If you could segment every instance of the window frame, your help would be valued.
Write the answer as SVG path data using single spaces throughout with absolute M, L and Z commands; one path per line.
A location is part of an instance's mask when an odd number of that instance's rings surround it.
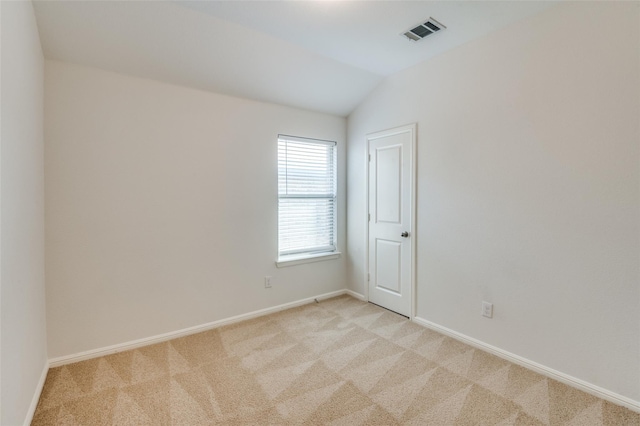
M 341 254 L 338 249 L 338 149 L 338 145 L 336 141 L 327 140 L 279 134 L 277 140 L 277 174 L 278 184 L 277 219 L 278 223 L 277 230 L 277 257 L 276 266 L 280 267 L 291 266 L 304 263 L 315 262 L 339 258 Z M 327 199 L 328 197 L 317 194 L 310 194 L 306 197 L 300 194 L 292 195 L 282 195 L 280 192 L 280 145 L 282 141 L 287 142 L 297 142 L 322 145 L 328 145 L 332 147 L 333 163 L 332 167 L 333 171 L 333 180 L 332 203 L 333 210 L 332 219 L 332 241 L 333 245 L 325 250 L 303 249 L 283 254 L 281 248 L 281 199 Z

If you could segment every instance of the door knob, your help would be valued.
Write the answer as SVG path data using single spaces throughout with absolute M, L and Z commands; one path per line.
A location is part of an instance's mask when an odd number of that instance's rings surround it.
M 403 231 L 405 232 L 402 232 L 401 237 L 406 238 L 410 235 L 409 234 L 407 231 Z

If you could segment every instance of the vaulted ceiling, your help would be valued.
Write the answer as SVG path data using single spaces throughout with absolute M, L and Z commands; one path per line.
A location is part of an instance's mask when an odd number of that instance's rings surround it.
M 45 57 L 205 90 L 344 116 L 348 115 L 384 77 L 416 64 L 553 6 L 553 2 L 443 1 L 75 1 L 50 1 L 33 1 Z M 418 42 L 411 42 L 401 34 L 431 17 L 448 27 Z

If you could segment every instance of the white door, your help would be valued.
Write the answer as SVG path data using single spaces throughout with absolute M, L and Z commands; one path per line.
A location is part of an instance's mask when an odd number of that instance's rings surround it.
M 414 170 L 413 166 L 416 126 L 414 124 L 367 135 L 369 155 L 369 195 L 368 262 L 369 272 L 368 293 L 369 301 L 408 317 L 412 317 L 413 279 L 413 234 Z

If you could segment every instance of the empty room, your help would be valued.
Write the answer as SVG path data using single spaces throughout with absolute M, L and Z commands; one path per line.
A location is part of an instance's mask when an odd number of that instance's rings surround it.
M 462 1 L 1 1 L 0 9 L 0 425 L 46 425 L 640 425 L 640 2 Z

